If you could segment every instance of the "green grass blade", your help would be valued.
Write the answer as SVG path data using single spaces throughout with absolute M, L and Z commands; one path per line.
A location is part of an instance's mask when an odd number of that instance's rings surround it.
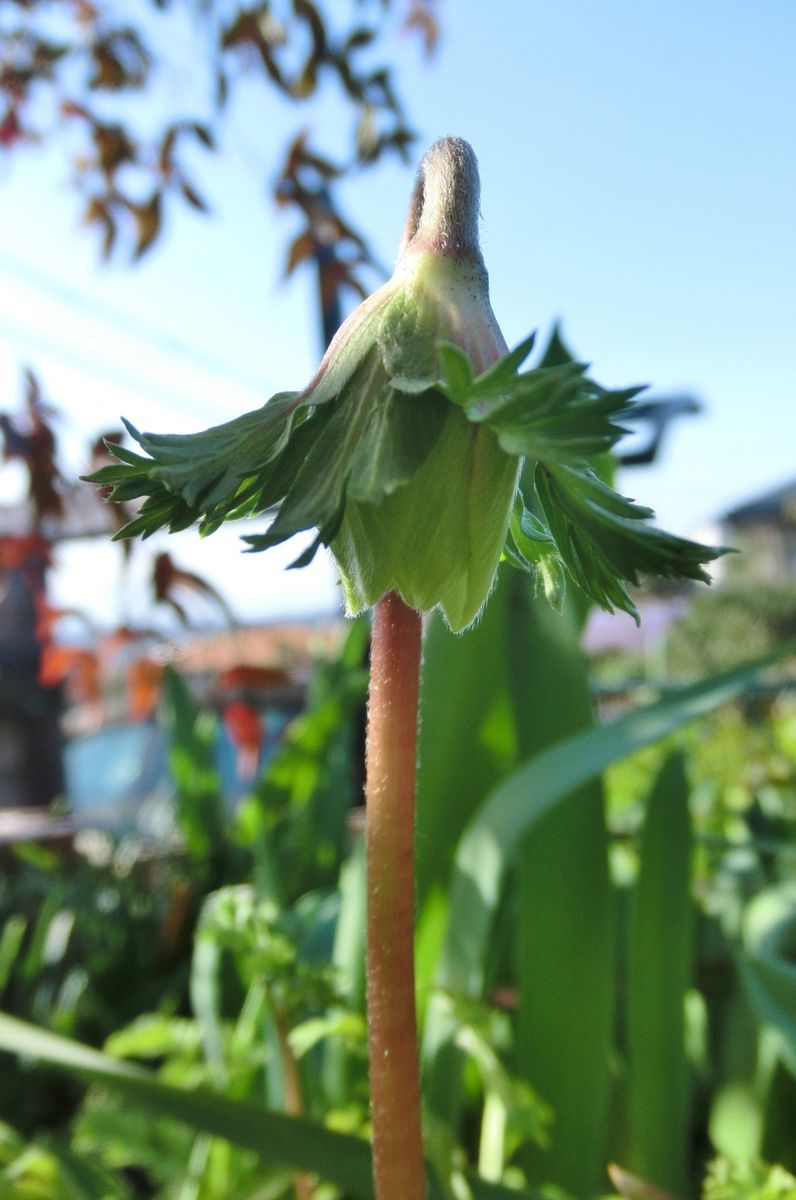
M 346 1007 L 355 1013 L 365 1014 L 365 920 L 366 904 L 364 835 L 355 832 L 351 853 L 341 870 L 339 883 L 340 905 L 335 932 L 332 960 L 339 975 L 346 999 Z M 343 1039 L 338 1037 L 326 1040 L 322 1069 L 325 1093 L 332 1106 L 344 1107 L 351 1092 L 352 1088 L 362 1075 L 363 1064 L 354 1057 Z
M 692 971 L 693 907 L 690 892 L 691 828 L 688 806 L 688 786 L 682 756 L 674 755 L 666 761 L 650 797 L 641 845 L 641 865 L 631 904 L 628 959 L 627 1026 L 628 1030 L 629 1122 L 633 1171 L 657 1187 L 675 1195 L 686 1195 L 689 1110 L 689 1072 L 685 1048 L 684 1002 Z
M 517 737 L 508 680 L 507 608 L 513 571 L 504 571 L 480 621 L 463 639 L 450 633 L 439 616 L 432 617 L 424 638 L 417 790 L 416 869 L 418 904 L 418 976 L 420 1008 L 424 1020 L 447 918 L 449 884 L 457 842 L 486 796 L 517 763 Z M 445 1064 L 427 1083 L 423 1100 L 440 1121 L 452 1129 L 461 1100 L 459 1052 L 450 1047 Z
M 153 1116 L 168 1116 L 284 1163 L 288 1166 L 312 1171 L 359 1196 L 372 1197 L 369 1147 L 364 1141 L 335 1133 L 309 1121 L 272 1112 L 254 1103 L 230 1099 L 201 1090 L 187 1091 L 163 1083 L 147 1070 L 112 1058 L 100 1052 L 5 1015 L 0 1015 L 0 1049 L 44 1060 L 106 1087 L 145 1107 Z
M 211 1070 L 214 1084 L 220 1087 L 226 1086 L 228 1075 L 222 1038 L 221 1019 L 221 976 L 222 948 L 206 916 L 223 892 L 214 894 L 206 901 L 195 935 L 190 974 L 190 990 L 191 1006 L 201 1031 L 205 1058 Z
M 492 787 L 516 762 L 516 747 L 506 683 L 507 654 L 505 624 L 507 588 L 502 578 L 477 626 L 463 638 L 450 633 L 439 615 L 432 616 L 424 638 L 417 785 L 416 873 L 419 910 L 432 890 L 447 887 L 456 845 L 466 825 Z
M 176 792 L 177 818 L 187 851 L 197 870 L 206 871 L 212 866 L 218 867 L 226 845 L 225 832 L 226 821 L 222 797 L 222 785 L 215 761 L 213 722 L 200 713 L 185 681 L 172 666 L 167 666 L 163 676 L 163 710 L 168 736 L 168 761 Z
M 517 892 L 513 935 L 519 1002 L 516 1014 L 516 1049 L 518 1072 L 554 1110 L 549 1147 L 529 1146 L 521 1159 L 532 1179 L 557 1185 L 573 1196 L 597 1195 L 604 1185 L 614 1023 L 615 979 L 615 910 L 607 858 L 607 838 L 600 781 L 592 779 L 534 825 L 518 853 L 515 873 Z M 571 600 L 562 616 L 554 614 L 544 599 L 534 601 L 525 578 L 514 573 L 509 611 L 510 676 L 521 752 L 524 760 L 594 722 L 587 670 L 579 644 L 580 625 Z
M 273 1112 L 257 1104 L 199 1090 L 187 1091 L 164 1083 L 148 1071 L 9 1016 L 0 1013 L 0 1049 L 25 1058 L 39 1059 L 103 1086 L 142 1107 L 154 1118 L 166 1116 L 181 1121 L 196 1129 L 224 1139 L 293 1168 L 310 1171 L 342 1188 L 354 1200 L 373 1200 L 370 1145 L 358 1138 L 338 1133 L 309 1120 Z M 529 1200 L 529 1195 L 469 1176 L 468 1180 L 474 1200 Z M 429 1192 L 433 1200 L 443 1200 L 442 1190 L 433 1182 Z

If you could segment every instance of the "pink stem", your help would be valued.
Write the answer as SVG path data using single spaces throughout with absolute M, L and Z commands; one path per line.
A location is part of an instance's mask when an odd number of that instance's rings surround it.
M 417 721 L 421 645 L 421 617 L 394 592 L 386 594 L 374 607 L 367 745 L 367 990 L 374 1171 L 377 1200 L 424 1200 L 426 1192 L 420 1114 L 420 1095 L 414 974 L 414 815 Z

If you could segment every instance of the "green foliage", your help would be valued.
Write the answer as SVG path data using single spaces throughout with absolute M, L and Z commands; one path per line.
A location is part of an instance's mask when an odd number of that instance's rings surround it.
M 741 695 L 745 687 L 781 655 L 782 651 L 748 666 L 674 692 L 651 705 L 637 709 L 601 728 L 590 729 L 559 743 L 530 761 L 498 786 L 480 809 L 458 846 L 451 895 L 449 960 L 456 987 L 477 986 L 483 949 L 496 908 L 503 875 L 529 828 L 582 784 L 595 777 L 611 763 L 644 746 L 654 742 Z
M 485 1180 L 498 1181 L 505 1177 L 507 1164 L 529 1143 L 544 1146 L 549 1144 L 553 1113 L 525 1080 L 519 1077 L 510 1064 L 514 1040 L 508 1015 L 488 1004 L 440 993 L 440 998 L 448 1011 L 454 1031 L 453 1042 L 466 1059 L 468 1092 L 481 1106 L 480 1132 L 477 1151 L 478 1172 Z M 437 1114 L 431 1113 L 431 1143 L 443 1147 L 445 1125 Z
M 366 1140 L 330 1130 L 308 1120 L 275 1113 L 259 1104 L 223 1097 L 201 1089 L 190 1090 L 166 1084 L 149 1072 L 8 1017 L 0 1016 L 0 1047 L 11 1052 L 39 1058 L 98 1083 L 132 1104 L 146 1108 L 152 1116 L 171 1118 L 291 1167 L 317 1172 L 321 1179 L 333 1181 L 354 1199 L 371 1200 L 373 1193 L 369 1148 Z M 516 1193 L 472 1177 L 469 1182 L 475 1200 L 508 1200 Z M 435 1200 L 442 1200 L 438 1186 L 430 1191 Z
M 738 1166 L 720 1158 L 710 1163 L 703 1187 L 703 1200 L 794 1200 L 796 1196 L 796 1178 L 783 1168 L 759 1162 Z
M 81 838 L 82 852 L 66 865 L 57 854 L 34 847 L 20 847 L 0 883 L 0 952 L 3 968 L 0 983 L 0 1002 L 6 1011 L 23 1015 L 62 1033 L 99 1042 L 135 1015 L 157 1004 L 175 1005 L 186 992 L 186 956 L 190 949 L 189 884 L 181 863 L 170 859 L 140 860 L 130 842 L 115 847 L 105 834 L 94 833 Z M 23 1130 L 70 1111 L 77 1098 L 74 1089 L 49 1080 L 41 1081 L 10 1066 L 0 1073 L 0 1107 Z
M 794 911 L 787 842 L 796 786 L 775 764 L 792 762 L 796 741 L 788 702 L 774 709 L 765 737 L 747 727 L 740 707 L 686 732 L 686 724 L 741 696 L 788 647 L 751 666 L 667 694 L 601 727 L 591 727 L 587 682 L 575 656 L 581 616 L 569 604 L 562 619 L 534 600 L 524 575 L 507 572 L 478 631 L 464 641 L 433 624 L 426 645 L 418 839 L 420 852 L 419 981 L 433 1194 L 503 1197 L 553 1185 L 585 1198 L 605 1186 L 603 1167 L 611 1153 L 658 1187 L 693 1189 L 697 1178 L 689 1150 L 696 1135 L 725 1150 L 731 1136 L 731 1099 L 743 1093 L 750 1150 L 790 1164 L 794 1147 L 785 1118 L 793 1049 L 792 929 Z M 206 753 L 208 730 L 180 685 L 169 690 L 170 722 L 189 795 L 206 799 L 180 806 L 183 820 L 207 823 L 228 846 L 214 861 L 235 872 L 209 893 L 206 844 L 186 837 L 186 868 L 193 883 L 169 986 L 150 957 L 171 908 L 156 909 L 158 873 L 186 904 L 181 863 L 127 867 L 125 926 L 143 902 L 151 906 L 123 996 L 108 1001 L 100 1021 L 91 1021 L 96 947 L 89 922 L 63 920 L 70 879 L 56 856 L 30 850 L 14 881 L 51 904 L 33 937 L 25 904 L 11 905 L 0 943 L 7 1006 L 29 1016 L 23 961 L 34 951 L 28 987 L 56 996 L 46 955 L 60 944 L 88 955 L 88 985 L 64 1032 L 107 1043 L 105 1056 L 13 1022 L 0 1023 L 2 1045 L 93 1080 L 84 1098 L 29 1067 L 4 1070 L 4 1112 L 38 1136 L 14 1141 L 12 1196 L 73 1194 L 171 1200 L 281 1199 L 292 1194 L 296 1169 L 316 1169 L 331 1181 L 318 1197 L 369 1194 L 368 1111 L 364 1037 L 362 840 L 348 830 L 350 801 L 357 793 L 351 730 L 363 698 L 366 625 L 358 624 L 337 662 L 319 672 L 305 711 L 236 817 L 225 817 Z M 656 745 L 655 758 L 609 774 L 607 826 L 593 781 L 606 766 Z M 688 757 L 688 781 L 674 759 L 649 797 L 661 760 L 676 743 Z M 100 926 L 103 937 L 131 937 L 119 919 Z M 81 1164 L 83 1183 L 64 1183 L 70 1164 Z M 62 1112 L 29 1101 L 46 1090 Z M 752 755 L 744 783 L 739 792 L 738 765 Z M 689 823 L 697 856 L 689 872 Z M 109 887 L 109 864 L 92 868 Z M 44 1003 L 40 1024 L 57 1020 Z M 552 703 L 549 679 L 563 681 Z
M 0 1044 L 4 1049 L 45 1059 L 104 1086 L 122 1096 L 130 1103 L 142 1105 L 152 1113 L 188 1123 L 194 1128 L 225 1139 L 261 1154 L 270 1154 L 285 1165 L 316 1171 L 324 1178 L 333 1180 L 356 1195 L 368 1197 L 371 1193 L 368 1145 L 363 1141 L 327 1130 L 306 1120 L 269 1112 L 264 1106 L 245 1101 L 228 1099 L 204 1090 L 192 1090 L 162 1082 L 151 1073 L 7 1017 L 0 1017 Z
M 743 929 L 744 952 L 738 956 L 741 976 L 751 1002 L 765 1026 L 774 1036 L 778 1053 L 790 1072 L 796 1077 L 796 964 L 792 961 L 796 945 L 796 886 L 789 880 L 759 892 L 745 910 Z
M 762 654 L 796 635 L 796 586 L 788 582 L 777 585 L 758 583 L 744 585 L 728 583 L 715 591 L 695 595 L 685 615 L 676 623 L 668 638 L 667 657 L 671 671 L 678 674 L 717 670 L 737 662 L 741 654 Z
M 133 1200 L 134 1194 L 132 1187 L 124 1178 L 103 1168 L 94 1156 L 81 1152 L 75 1152 L 59 1140 L 24 1141 L 10 1126 L 0 1123 L 0 1193 L 4 1200 L 61 1200 L 68 1196 L 70 1200 Z
M 524 841 L 541 821 L 614 760 L 658 739 L 740 694 L 764 667 L 766 659 L 754 668 L 727 673 L 723 677 L 684 689 L 601 728 L 591 729 L 565 740 L 537 756 L 497 786 L 478 811 L 459 843 L 449 895 L 447 928 L 441 951 L 438 984 L 455 994 L 482 995 L 489 981 L 489 966 L 493 959 L 492 937 L 509 867 L 517 858 Z M 424 1042 L 427 1085 L 431 1097 L 441 1096 L 445 1111 L 450 1112 L 452 1090 L 450 1085 L 452 1029 L 444 1006 L 432 999 L 426 1018 Z M 584 1089 L 581 1076 L 577 1072 L 557 1083 L 562 1101 L 576 1113 L 584 1102 L 594 1110 L 595 1094 Z M 561 1038 L 578 1019 L 582 998 L 574 982 L 570 1022 L 562 1021 Z M 572 890 L 572 882 L 561 872 L 559 860 L 552 860 L 561 889 Z M 587 894 L 581 911 L 583 923 L 592 917 Z M 537 1078 L 531 1079 L 545 1101 L 551 1098 Z M 570 960 L 568 969 L 577 976 L 579 966 Z M 608 1069 L 603 1047 L 602 1073 Z M 551 873 L 547 885 L 553 889 L 555 876 Z M 551 908 L 555 907 L 555 892 L 551 892 Z M 607 1137 L 604 1124 L 598 1137 Z M 540 926 L 539 938 L 543 938 L 545 926 Z M 553 1061 L 560 1042 L 551 1051 Z M 584 923 L 581 936 L 591 927 Z
M 357 776 L 355 741 L 367 691 L 367 672 L 364 667 L 369 633 L 368 621 L 362 617 L 351 625 L 338 662 L 318 666 L 305 709 L 287 728 L 282 741 L 249 797 L 241 804 L 235 823 L 236 841 L 252 850 L 259 889 L 281 905 L 291 903 L 308 890 L 336 883 L 348 846 L 347 813 L 360 796 L 361 780 Z
M 216 878 L 223 876 L 226 864 L 222 860 L 229 850 L 225 835 L 226 815 L 223 808 L 221 781 L 215 765 L 215 722 L 210 715 L 199 712 L 183 679 L 173 667 L 168 666 L 163 675 L 163 710 L 169 745 L 168 762 L 176 790 L 177 820 L 186 851 L 198 871 L 207 873 Z

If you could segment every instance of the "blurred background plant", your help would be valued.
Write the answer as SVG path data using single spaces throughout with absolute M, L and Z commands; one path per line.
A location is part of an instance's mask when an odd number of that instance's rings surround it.
M 709 1157 L 722 1153 L 727 1176 L 762 1157 L 793 1170 L 794 967 L 789 957 L 794 928 L 792 771 L 775 773 L 760 750 L 742 752 L 747 776 L 742 788 L 726 761 L 726 744 L 781 739 L 780 762 L 792 764 L 792 707 L 777 678 L 768 684 L 767 713 L 745 701 L 751 685 L 761 690 L 766 668 L 737 669 L 635 706 L 601 727 L 581 728 L 591 705 L 574 612 L 556 626 L 520 576 L 502 581 L 482 624 L 468 639 L 453 638 L 435 619 L 427 632 L 420 813 L 419 984 L 432 1163 L 443 1180 L 466 1179 L 467 1164 L 493 1183 L 526 1190 L 551 1183 L 576 1197 L 606 1188 L 605 1164 L 613 1157 L 647 1183 L 675 1195 L 693 1195 Z M 338 659 L 326 666 L 247 799 L 230 815 L 209 753 L 209 723 L 172 673 L 162 699 L 177 792 L 178 841 L 168 855 L 101 833 L 83 834 L 67 852 L 47 846 L 16 846 L 4 887 L 0 954 L 4 1009 L 105 1050 L 117 1060 L 145 1061 L 178 1094 L 201 1090 L 317 1122 L 343 1134 L 368 1133 L 363 976 L 364 898 L 357 748 L 368 624 L 354 623 Z M 3 1072 L 5 1118 L 34 1144 L 6 1134 L 10 1195 L 24 1195 L 28 1173 L 49 1172 L 54 1196 L 76 1170 L 85 1195 L 280 1195 L 324 1187 L 295 1169 L 303 1159 L 269 1152 L 265 1128 L 259 1157 L 247 1135 L 237 1147 L 214 1135 L 213 1122 L 118 1095 L 113 1078 L 98 1080 L 86 1091 L 26 1059 Z M 1 1027 L 2 1046 L 63 1064 L 61 1050 L 27 1044 L 26 1027 Z M 500 827 L 500 796 L 514 815 L 487 863 L 472 856 L 480 837 Z M 552 717 L 544 681 L 554 668 L 568 684 Z M 469 703 L 454 707 L 438 698 L 453 685 Z M 690 721 L 735 697 L 736 703 L 695 725 Z M 590 781 L 610 763 L 603 796 Z M 520 743 L 523 727 L 540 738 L 534 749 Z M 328 1178 L 339 1181 L 332 1155 Z

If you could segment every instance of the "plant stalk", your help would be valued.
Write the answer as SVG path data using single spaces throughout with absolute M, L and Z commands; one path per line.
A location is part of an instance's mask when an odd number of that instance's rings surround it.
M 302 1116 L 304 1112 L 304 1099 L 299 1068 L 289 1040 L 289 1029 L 285 1014 L 272 1005 L 273 1018 L 279 1047 L 284 1084 L 285 1110 L 290 1116 Z M 309 1175 L 304 1172 L 297 1172 L 294 1177 L 296 1200 L 312 1200 L 314 1190 Z
M 420 1093 L 414 972 L 414 814 L 418 703 L 421 645 L 421 617 L 393 591 L 376 603 L 373 623 L 367 741 L 366 818 L 367 886 L 367 993 L 374 1174 L 377 1200 L 424 1200 L 426 1190 L 420 1115 Z

